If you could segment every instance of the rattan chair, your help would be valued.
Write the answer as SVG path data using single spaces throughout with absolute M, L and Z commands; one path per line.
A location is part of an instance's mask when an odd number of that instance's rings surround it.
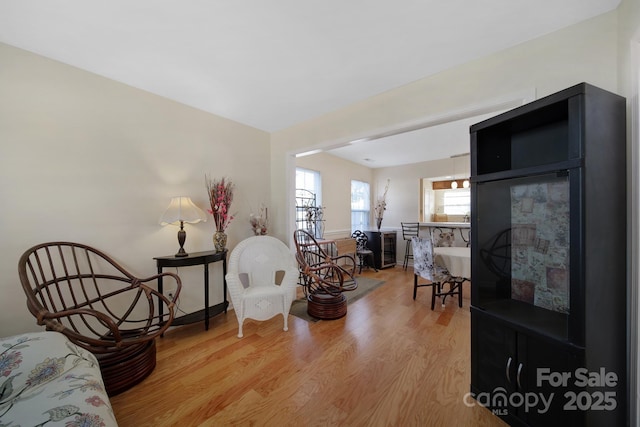
M 310 316 L 321 319 L 337 319 L 347 314 L 347 300 L 343 292 L 355 290 L 357 286 L 355 275 L 356 262 L 352 255 L 342 255 L 332 256 L 321 246 L 311 234 L 303 230 L 297 230 L 293 233 L 296 247 L 296 257 L 300 272 L 300 278 L 307 301 L 307 312 Z
M 50 242 L 32 247 L 21 256 L 18 267 L 20 280 L 27 299 L 27 307 L 37 320 L 37 324 L 44 326 L 48 330 L 61 332 L 77 345 L 93 353 L 99 362 L 107 393 L 112 396 L 124 391 L 146 378 L 155 369 L 156 359 L 155 338 L 164 333 L 170 325 L 174 317 L 174 303 L 182 289 L 179 276 L 168 272 L 141 279 L 131 274 L 103 252 L 83 244 L 67 242 Z M 157 280 L 160 276 L 173 278 L 176 284 L 171 300 L 145 284 Z M 163 316 L 159 315 L 161 305 Z
M 261 321 L 267 320 L 282 313 L 284 323 L 283 330 L 288 331 L 288 316 L 292 302 L 295 298 L 297 285 L 298 271 L 295 258 L 288 247 L 282 241 L 270 236 L 263 235 L 250 237 L 238 243 L 231 253 L 226 278 L 230 296 L 238 322 L 238 337 L 243 338 L 243 323 L 248 318 Z

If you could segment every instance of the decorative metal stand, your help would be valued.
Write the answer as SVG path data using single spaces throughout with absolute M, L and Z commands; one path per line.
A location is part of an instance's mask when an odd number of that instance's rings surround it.
M 296 228 L 304 230 L 308 232 L 317 239 L 323 239 L 324 233 L 324 229 L 323 208 L 316 205 L 316 195 L 308 190 L 302 189 L 296 189 Z

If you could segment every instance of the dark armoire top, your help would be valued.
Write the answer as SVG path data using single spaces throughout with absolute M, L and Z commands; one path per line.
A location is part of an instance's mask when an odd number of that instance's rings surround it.
M 592 91 L 604 92 L 603 89 L 593 86 L 584 82 L 576 85 L 526 104 L 472 125 L 469 131 L 475 132 L 485 128 L 497 125 L 503 122 L 515 119 L 522 121 L 522 115 L 532 112 L 537 112 L 541 108 L 552 105 L 577 95 L 583 94 Z M 526 127 L 532 127 L 532 124 L 527 124 Z M 554 110 L 548 110 L 551 112 Z
M 611 93 L 586 83 L 581 83 L 574 86 L 473 125 L 470 127 L 472 149 L 471 168 L 472 182 L 507 178 L 513 176 L 564 170 L 582 166 L 587 141 L 585 136 L 595 134 L 585 132 L 585 126 L 595 126 L 601 120 L 607 120 L 601 116 L 609 110 L 590 110 L 591 100 L 611 99 Z

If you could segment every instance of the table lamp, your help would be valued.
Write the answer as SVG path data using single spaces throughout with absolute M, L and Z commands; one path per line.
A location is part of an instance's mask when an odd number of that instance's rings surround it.
M 172 198 L 168 207 L 160 219 L 160 225 L 177 224 L 179 223 L 180 229 L 178 232 L 178 241 L 180 246 L 179 251 L 174 255 L 177 257 L 185 257 L 189 254 L 184 250 L 183 246 L 186 239 L 186 233 L 184 229 L 184 223 L 197 223 L 201 221 L 206 221 L 206 214 L 192 202 L 190 198 L 191 197 L 179 196 Z

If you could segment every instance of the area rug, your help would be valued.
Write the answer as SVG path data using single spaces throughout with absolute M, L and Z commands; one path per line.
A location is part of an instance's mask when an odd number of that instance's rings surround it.
M 354 291 L 344 292 L 344 294 L 347 298 L 347 304 L 352 303 L 385 283 L 384 281 L 365 277 L 358 277 L 356 278 L 358 286 Z M 316 322 L 320 320 L 311 316 L 307 313 L 307 302 L 305 298 L 294 300 L 290 310 L 290 314 L 310 322 Z

